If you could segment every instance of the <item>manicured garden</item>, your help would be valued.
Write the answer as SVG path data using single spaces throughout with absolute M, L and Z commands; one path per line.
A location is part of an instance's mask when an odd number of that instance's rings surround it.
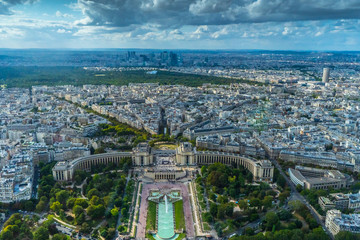
M 156 230 L 156 203 L 149 201 L 148 203 L 148 207 L 146 223 L 146 231 L 152 231 Z
M 174 203 L 175 215 L 175 226 L 176 230 L 180 230 L 184 229 L 185 231 L 185 222 L 183 206 L 183 201 L 181 200 Z

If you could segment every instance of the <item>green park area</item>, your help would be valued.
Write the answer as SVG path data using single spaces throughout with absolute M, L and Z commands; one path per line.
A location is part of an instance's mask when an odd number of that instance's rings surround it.
M 164 150 L 175 150 L 178 146 L 176 144 L 170 143 L 163 143 L 159 144 L 155 144 L 154 148 Z
M 211 226 L 216 230 L 219 237 L 224 237 L 234 232 L 240 228 L 244 229 L 242 236 L 236 236 L 231 239 L 238 240 L 255 240 L 259 239 L 264 240 L 286 239 L 290 240 L 295 239 L 329 239 L 327 235 L 312 216 L 307 208 L 300 201 L 290 201 L 287 208 L 285 208 L 286 199 L 290 196 L 290 190 L 285 181 L 278 172 L 275 173 L 274 180 L 278 186 L 277 192 L 266 183 L 257 183 L 253 182 L 252 175 L 249 171 L 241 167 L 235 168 L 218 163 L 207 166 L 203 166 L 195 182 L 195 186 L 196 194 L 200 207 L 204 230 L 209 231 Z M 207 209 L 206 198 L 209 204 L 209 209 Z M 277 199 L 279 204 L 274 204 Z M 258 224 L 249 224 L 254 222 Z
M 92 168 L 90 172 L 77 171 L 75 174 L 75 187 L 62 183 L 57 182 L 53 179 L 51 170 L 54 164 L 40 164 L 40 178 L 38 191 L 39 199 L 31 206 L 26 202 L 17 203 L 18 206 L 10 206 L 14 209 L 17 208 L 22 209 L 26 206 L 28 211 L 34 211 L 36 214 L 31 218 L 27 216 L 13 215 L 5 225 L 10 225 L 0 234 L 0 239 L 38 239 L 69 239 L 64 235 L 57 232 L 54 222 L 58 222 L 72 229 L 73 233 L 79 232 L 83 234 L 90 234 L 93 238 L 113 239 L 116 230 L 119 214 L 122 225 L 119 226 L 119 231 L 122 232 L 129 228 L 130 208 L 135 188 L 135 181 L 131 180 L 128 183 L 126 179 L 128 169 L 131 165 L 131 159 L 123 159 L 119 165 L 106 166 L 100 165 Z M 41 226 L 36 226 L 37 216 L 44 213 L 49 213 L 48 220 L 41 224 Z M 24 228 L 23 223 L 26 223 L 26 229 Z M 9 238 L 10 234 L 14 238 Z
M 157 207 L 155 202 L 149 201 L 148 202 L 147 216 L 146 223 L 146 230 L 155 231 L 156 229 L 156 207 Z
M 200 86 L 205 83 L 218 84 L 226 84 L 242 82 L 252 84 L 263 84 L 251 81 L 210 76 L 206 76 L 165 71 L 158 71 L 157 75 L 148 74 L 143 70 L 115 71 L 91 71 L 78 67 L 0 67 L 0 84 L 4 84 L 8 87 L 30 87 L 36 85 L 48 85 L 52 86 L 57 85 L 74 85 L 76 86 L 88 84 L 99 85 L 126 85 L 130 83 L 158 83 L 162 85 L 173 85 L 178 84 L 195 87 Z
M 175 226 L 176 230 L 180 230 L 179 231 L 183 229 L 185 230 L 185 222 L 183 206 L 183 201 L 181 200 L 174 203 L 175 215 Z

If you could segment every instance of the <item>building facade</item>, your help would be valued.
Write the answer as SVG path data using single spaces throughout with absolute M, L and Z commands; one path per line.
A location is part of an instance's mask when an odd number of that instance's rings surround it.
M 110 163 L 119 164 L 122 159 L 127 158 L 132 158 L 133 154 L 130 152 L 116 152 L 114 153 L 109 153 L 92 155 L 75 159 L 71 161 L 61 161 L 56 164 L 52 170 L 54 179 L 57 181 L 72 181 L 74 174 L 76 170 L 90 171 L 92 166 L 100 165 L 102 164 L 106 165 Z
M 261 181 L 272 182 L 273 179 L 274 169 L 270 161 L 264 160 L 260 160 L 244 157 L 238 154 L 219 152 L 201 151 L 197 152 L 195 147 L 194 149 L 189 142 L 181 143 L 175 152 L 175 161 L 178 166 L 188 166 L 212 164 L 217 162 L 236 167 L 242 166 L 251 172 L 255 181 Z M 63 161 L 56 164 L 53 169 L 53 176 L 58 181 L 72 181 L 75 170 L 82 170 L 89 171 L 93 165 L 113 163 L 117 164 L 122 159 L 128 157 L 132 159 L 133 166 L 148 166 L 153 165 L 155 157 L 155 152 L 150 148 L 148 144 L 141 143 L 131 152 L 121 152 L 102 154 L 93 155 L 76 159 L 71 161 Z
M 334 193 L 332 194 L 331 194 L 327 197 L 322 197 L 324 196 L 319 197 L 319 203 L 320 207 L 324 210 L 333 209 L 340 209 L 340 210 L 344 209 L 348 209 L 353 210 L 356 212 L 360 211 L 360 193 L 352 193 L 348 194 L 340 193 Z
M 329 230 L 334 237 L 337 234 L 341 231 L 347 231 L 355 233 L 360 233 L 360 214 L 353 214 L 345 215 L 347 214 L 342 214 L 340 210 L 333 210 L 335 209 L 327 211 L 325 225 Z
M 296 185 L 300 185 L 306 189 L 330 189 L 328 188 L 336 189 L 347 188 L 353 183 L 353 179 L 349 176 L 342 173 L 337 170 L 326 170 L 307 167 L 297 166 L 293 169 L 289 168 L 288 171 L 291 181 Z
M 309 164 L 318 165 L 324 167 L 328 167 L 337 168 L 338 166 L 338 161 L 335 156 L 336 155 L 331 155 L 331 153 L 325 153 L 321 154 L 316 152 L 296 152 L 283 150 L 282 152 L 281 150 L 279 157 L 281 160 L 293 162 L 299 164 Z M 328 154 L 329 156 L 325 155 Z

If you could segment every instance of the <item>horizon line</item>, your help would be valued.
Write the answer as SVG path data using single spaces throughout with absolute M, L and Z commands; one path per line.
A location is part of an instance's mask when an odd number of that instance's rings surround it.
M 55 51 L 99 51 L 122 50 L 135 50 L 142 51 L 140 50 L 146 51 L 150 50 L 161 51 L 212 51 L 227 52 L 225 51 L 239 52 L 254 51 L 259 52 L 264 51 L 264 52 L 268 51 L 269 52 L 325 52 L 323 53 L 330 52 L 360 52 L 360 50 L 312 50 L 310 49 L 306 50 L 302 50 L 286 49 L 288 50 L 280 49 L 225 49 L 198 49 L 176 48 L 12 48 L 0 47 L 0 51 L 5 50 L 15 51 L 28 50 L 32 50 Z

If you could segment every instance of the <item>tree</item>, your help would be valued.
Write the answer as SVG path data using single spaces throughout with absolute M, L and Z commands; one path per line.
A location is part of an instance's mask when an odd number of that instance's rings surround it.
M 281 209 L 277 214 L 279 218 L 279 220 L 284 221 L 286 221 L 292 218 L 292 214 L 288 211 L 283 209 Z
M 39 202 L 36 206 L 36 211 L 39 212 L 43 212 L 44 211 L 46 207 L 46 203 L 43 201 L 39 201 Z
M 128 218 L 128 209 L 124 207 L 124 208 L 121 209 L 121 215 L 126 218 L 127 216 Z
M 296 218 L 295 223 L 296 227 L 298 228 L 302 228 L 303 225 L 301 221 L 297 219 Z
M 80 214 L 84 212 L 84 211 L 83 207 L 79 205 L 75 205 L 73 208 L 73 212 L 75 216 L 76 217 L 80 215 Z
M 333 144 L 331 143 L 329 144 L 325 144 L 325 150 L 328 151 L 329 151 L 333 149 Z
M 211 201 L 216 201 L 216 195 L 212 192 L 210 192 L 209 195 L 209 199 L 213 200 Z
M 81 177 L 82 176 L 76 175 L 75 174 L 74 178 L 76 185 L 80 185 L 82 180 Z
M 80 231 L 84 233 L 90 233 L 91 232 L 91 228 L 88 223 L 84 222 L 81 226 Z
M 87 200 L 86 199 L 78 198 L 77 198 L 74 203 L 74 205 L 78 205 L 82 207 L 83 208 L 87 208 L 88 206 Z
M 252 213 L 250 216 L 249 220 L 251 221 L 249 222 L 257 221 L 255 220 L 259 219 L 259 214 L 255 213 Z
M 100 204 L 100 200 L 98 196 L 95 195 L 94 197 L 93 195 L 90 201 L 91 206 L 92 205 L 96 205 Z
M 46 196 L 42 196 L 40 199 L 40 201 L 42 201 L 46 203 L 48 200 Z
M 320 227 L 313 229 L 311 233 L 307 234 L 304 239 L 307 240 L 328 240 L 329 238 L 327 234 L 326 234 L 322 228 L 323 227 Z
M 100 193 L 96 188 L 92 188 L 94 189 L 89 190 L 87 194 L 88 199 L 90 199 L 94 196 L 96 196 L 100 197 Z
M 335 240 L 356 240 L 360 239 L 360 234 L 355 234 L 348 231 L 340 231 L 339 233 L 335 235 Z
M 49 234 L 48 229 L 42 226 L 38 228 L 34 233 L 34 239 L 39 240 L 48 240 L 49 238 Z
M 290 195 L 290 192 L 289 191 L 285 191 L 279 194 L 279 199 L 282 204 L 283 204 Z
M 56 193 L 56 200 L 60 202 L 61 204 L 65 205 L 68 198 L 69 198 L 69 194 L 66 190 L 62 190 Z
M 274 237 L 274 239 L 279 240 L 288 240 L 290 239 L 292 234 L 291 230 L 285 229 L 286 230 L 282 230 L 275 232 Z
M 289 205 L 292 210 L 298 212 L 303 208 L 305 207 L 303 203 L 301 201 L 297 200 L 292 200 L 294 201 L 289 201 L 288 205 Z
M 125 226 L 121 225 L 118 227 L 118 231 L 121 233 L 125 232 L 127 229 Z
M 111 211 L 111 215 L 116 218 L 119 214 L 119 212 L 118 208 L 114 207 Z
M 52 240 L 68 240 L 69 238 L 68 239 L 67 235 L 60 233 L 55 234 L 52 238 Z
M 213 217 L 216 217 L 217 215 L 218 210 L 218 206 L 214 203 L 211 203 L 210 208 L 210 212 Z
M 245 230 L 245 235 L 250 236 L 254 234 L 254 229 L 250 227 L 246 227 Z
M 58 214 L 62 208 L 63 205 L 59 202 L 57 201 L 53 203 L 50 207 L 50 209 Z
M 296 190 L 299 192 L 301 192 L 303 189 L 301 185 L 299 184 L 296 185 Z
M 203 219 L 205 222 L 212 223 L 213 222 L 213 218 L 211 214 L 209 213 L 211 212 L 204 212 L 203 215 Z
M 248 203 L 244 200 L 240 200 L 238 204 L 240 209 L 245 210 L 248 208 Z
M 115 235 L 115 230 L 117 229 L 113 228 L 108 228 L 108 233 L 106 239 L 108 240 L 113 239 Z
M 282 175 L 278 175 L 277 182 L 276 180 L 277 185 L 283 188 L 284 188 L 286 184 L 286 180 L 285 179 Z
M 226 214 L 226 206 L 225 204 L 221 204 L 218 208 L 217 217 L 219 219 L 224 219 Z
M 92 219 L 96 219 L 101 217 L 104 216 L 105 211 L 105 207 L 101 204 L 97 205 L 90 205 L 87 209 L 87 213 Z
M 85 215 L 86 214 L 83 213 L 79 214 L 79 215 L 75 217 L 75 223 L 76 225 L 80 225 L 84 223 L 85 219 Z
M 275 214 L 277 213 L 272 212 L 268 212 L 265 217 L 266 224 L 266 228 L 269 230 L 273 228 L 273 226 L 277 224 L 279 221 L 279 219 L 277 215 Z
M 76 198 L 69 198 L 66 203 L 66 207 L 69 209 L 72 209 L 73 208 L 75 204 Z
M 95 148 L 94 154 L 98 154 L 105 153 L 106 152 L 104 148 L 105 147 L 100 147 L 96 149 Z
M 271 208 L 273 199 L 274 198 L 270 196 L 266 196 L 262 201 L 262 204 L 266 209 Z
M 313 229 L 318 227 L 319 225 L 316 220 L 312 217 L 308 219 L 307 220 L 307 221 L 309 225 L 310 229 Z
M 33 202 L 29 200 L 30 201 L 26 201 L 25 203 L 25 207 L 24 205 L 26 211 L 33 211 L 34 210 L 34 206 Z
M 201 167 L 201 175 L 204 176 L 206 174 L 207 170 L 207 165 L 205 165 Z
M 226 203 L 226 207 L 225 212 L 226 216 L 230 217 L 234 216 L 233 215 L 234 210 L 233 212 L 234 207 L 232 203 L 228 203 L 227 205 Z
M 250 200 L 250 206 L 253 207 L 258 207 L 262 204 L 261 203 L 260 199 L 256 198 L 254 198 Z
M 52 223 L 48 225 L 48 228 L 47 226 L 50 235 L 53 235 L 59 232 L 55 224 L 53 223 Z
M 228 203 L 229 199 L 228 201 L 228 198 L 225 196 L 222 195 L 218 197 L 217 200 L 219 203 L 224 204 Z
M 300 229 L 296 229 L 292 231 L 293 235 L 291 238 L 291 240 L 300 240 L 304 239 L 304 234 Z
M 11 230 L 7 229 L 6 230 L 4 229 L 1 233 L 1 239 L 5 240 L 8 239 L 13 239 L 13 232 Z

